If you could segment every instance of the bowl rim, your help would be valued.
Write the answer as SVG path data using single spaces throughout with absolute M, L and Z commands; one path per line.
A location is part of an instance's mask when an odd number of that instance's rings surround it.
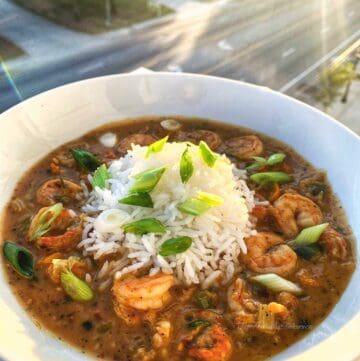
M 83 83 L 88 83 L 101 81 L 105 81 L 112 78 L 123 78 L 132 77 L 136 78 L 153 77 L 182 77 L 204 79 L 209 79 L 212 81 L 222 82 L 237 85 L 241 84 L 244 87 L 262 89 L 272 94 L 283 98 L 290 102 L 298 104 L 324 117 L 341 128 L 350 135 L 360 141 L 360 136 L 351 129 L 333 117 L 327 114 L 323 111 L 300 100 L 265 86 L 254 84 L 238 80 L 225 78 L 211 75 L 200 74 L 184 72 L 148 71 L 150 72 L 132 72 L 117 74 L 112 74 L 101 76 L 84 79 L 68 83 L 55 87 L 34 95 L 14 105 L 0 114 L 0 122 L 2 117 L 3 116 L 8 115 L 13 111 L 17 110 L 28 102 L 33 101 L 47 94 L 58 91 L 62 89 L 80 85 Z

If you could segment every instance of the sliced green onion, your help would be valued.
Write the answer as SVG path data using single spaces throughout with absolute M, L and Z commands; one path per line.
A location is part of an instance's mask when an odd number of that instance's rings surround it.
M 152 208 L 154 207 L 153 202 L 151 196 L 147 193 L 133 193 L 123 198 L 118 201 L 120 203 L 128 205 L 141 206 L 141 207 Z
M 266 164 L 269 165 L 275 165 L 281 163 L 282 163 L 286 156 L 286 154 L 282 153 L 274 153 L 267 159 Z
M 69 270 L 67 270 L 61 274 L 61 283 L 64 290 L 74 301 L 85 302 L 91 301 L 94 297 L 94 293 L 88 284 L 77 277 Z
M 97 157 L 92 153 L 82 149 L 76 148 L 74 148 L 70 150 L 70 151 L 73 157 L 80 167 L 85 170 L 93 172 L 94 171 L 98 168 L 101 164 Z
M 250 180 L 258 184 L 262 185 L 270 183 L 279 183 L 279 184 L 291 182 L 293 178 L 286 173 L 282 172 L 263 172 L 261 173 L 256 173 L 250 176 Z
M 329 224 L 328 223 L 324 223 L 322 224 L 321 224 L 306 228 L 301 231 L 296 238 L 293 243 L 298 246 L 303 246 L 312 244 L 317 242 L 322 234 Z
M 223 198 L 214 194 L 209 193 L 205 192 L 199 191 L 196 196 L 196 198 L 207 203 L 210 206 L 217 206 L 222 204 L 223 202 Z
M 161 167 L 152 169 L 149 169 L 134 176 L 132 177 L 136 180 L 135 184 L 131 187 L 130 192 L 133 193 L 147 193 L 151 192 L 159 181 L 166 169 L 166 165 Z
M 102 211 L 97 217 L 94 222 L 94 227 L 96 231 L 106 233 L 117 233 L 121 230 L 121 226 L 130 220 L 130 215 L 126 212 L 122 210 L 118 209 L 107 209 L 109 210 Z
M 252 157 L 255 161 L 254 163 L 246 167 L 246 169 L 251 170 L 255 170 L 262 167 L 266 165 L 266 159 L 262 157 L 254 157 L 256 156 Z
M 322 199 L 326 190 L 326 186 L 322 184 L 318 183 L 314 183 L 314 184 L 309 185 L 309 190 L 312 196 L 318 197 L 321 199 Z
M 38 218 L 32 228 L 31 233 L 29 236 L 31 241 L 37 240 L 38 238 L 47 233 L 50 229 L 51 225 L 55 219 L 59 216 L 63 209 L 63 207 L 62 203 L 57 203 L 54 205 L 47 208 Z
M 187 147 L 186 149 L 183 153 L 180 160 L 180 175 L 182 182 L 182 183 L 186 184 L 191 177 L 193 173 L 194 169 L 193 161 L 188 149 Z
M 197 216 L 205 212 L 211 208 L 211 206 L 206 202 L 202 200 L 195 198 L 189 198 L 182 203 L 178 204 L 177 208 L 182 212 L 188 214 Z
M 93 188 L 98 187 L 102 189 L 104 189 L 106 184 L 106 179 L 107 181 L 110 177 L 110 175 L 105 164 L 104 164 L 97 168 L 93 176 L 92 180 L 92 184 Z
M 158 220 L 154 218 L 147 218 L 125 224 L 123 228 L 125 232 L 137 234 L 141 235 L 149 233 L 153 233 L 162 234 L 166 232 L 166 229 L 164 225 Z
M 179 236 L 181 237 L 172 238 L 167 240 L 161 244 L 159 254 L 162 256 L 168 256 L 177 254 L 185 252 L 190 247 L 192 243 L 192 239 L 190 237 L 186 236 Z
M 287 154 L 281 153 L 275 153 L 271 155 L 267 159 L 262 157 L 252 157 L 255 161 L 254 163 L 246 167 L 246 169 L 251 170 L 255 170 L 264 166 L 268 165 L 272 166 L 281 163 L 285 159 L 286 155 Z
M 250 277 L 250 280 L 257 282 L 274 292 L 281 292 L 283 291 L 295 294 L 296 295 L 302 295 L 304 292 L 299 286 L 294 283 L 283 278 L 273 273 L 265 274 Z
M 218 155 L 212 151 L 209 147 L 206 142 L 202 141 L 200 141 L 199 146 L 199 148 L 201 156 L 204 161 L 209 167 L 213 167 L 218 157 Z
M 148 146 L 147 152 L 145 157 L 147 158 L 149 157 L 151 153 L 159 153 L 163 148 L 168 139 L 168 136 L 165 137 L 153 143 Z
M 5 241 L 3 248 L 3 252 L 5 257 L 8 261 L 14 270 L 20 275 L 28 279 L 32 279 L 34 276 L 34 263 L 33 256 L 29 250 L 14 243 L 9 241 Z
M 316 244 L 312 244 L 310 245 L 300 246 L 296 246 L 295 245 L 294 250 L 297 254 L 297 255 L 306 260 L 311 260 L 319 251 L 320 253 L 320 247 Z
M 178 204 L 177 208 L 182 212 L 188 214 L 197 216 L 207 211 L 212 207 L 222 204 L 223 200 L 222 198 L 216 195 L 210 193 L 204 192 L 198 192 L 196 196 L 186 200 L 182 203 Z
M 200 327 L 207 327 L 211 325 L 211 322 L 207 320 L 203 319 L 193 319 L 187 323 L 187 327 L 192 329 Z

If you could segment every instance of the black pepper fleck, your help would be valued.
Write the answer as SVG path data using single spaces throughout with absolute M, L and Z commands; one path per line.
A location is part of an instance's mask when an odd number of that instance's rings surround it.
M 93 325 L 91 321 L 86 321 L 82 323 L 82 327 L 87 331 L 90 331 L 93 327 Z

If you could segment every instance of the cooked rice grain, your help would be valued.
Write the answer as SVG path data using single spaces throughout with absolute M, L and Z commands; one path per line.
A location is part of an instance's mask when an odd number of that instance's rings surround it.
M 181 182 L 179 166 L 180 158 L 187 145 L 183 143 L 167 143 L 162 151 L 145 158 L 147 147 L 133 146 L 126 156 L 112 162 L 109 169 L 111 175 L 106 189 L 97 188 L 91 191 L 83 210 L 87 215 L 82 240 L 79 245 L 85 255 L 91 255 L 96 260 L 108 255 L 119 254 L 120 261 L 105 262 L 98 276 L 102 288 L 108 286 L 107 278 L 115 274 L 116 278 L 144 267 L 149 267 L 149 275 L 159 272 L 174 273 L 179 282 L 186 284 L 201 284 L 205 288 L 216 282 L 227 282 L 239 268 L 238 257 L 240 252 L 247 253 L 244 238 L 254 232 L 254 228 L 249 219 L 249 213 L 254 205 L 254 195 L 245 182 L 246 171 L 237 169 L 225 156 L 220 156 L 212 169 L 208 167 L 200 156 L 198 147 L 194 145 L 188 147 L 193 160 L 195 171 L 186 185 Z M 146 234 L 141 236 L 123 232 L 120 226 L 116 234 L 99 232 L 94 226 L 95 219 L 103 210 L 120 209 L 128 213 L 133 221 L 150 217 L 159 219 L 167 228 L 165 235 Z M 145 170 L 159 167 L 167 164 L 167 169 L 151 194 L 154 204 L 154 209 L 119 204 L 118 200 L 126 196 L 134 181 L 132 176 Z M 220 206 L 214 207 L 198 217 L 181 213 L 176 207 L 179 203 L 196 194 L 199 190 L 221 196 L 224 201 Z M 172 256 L 163 257 L 158 254 L 159 247 L 167 239 L 179 236 L 190 236 L 193 241 L 192 245 L 186 252 Z

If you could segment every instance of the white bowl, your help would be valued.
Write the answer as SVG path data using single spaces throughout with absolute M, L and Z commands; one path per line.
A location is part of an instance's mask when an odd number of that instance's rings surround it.
M 108 76 L 74 83 L 38 95 L 16 106 L 0 115 L 0 210 L 7 202 L 18 179 L 33 163 L 61 144 L 78 137 L 90 130 L 110 121 L 147 115 L 179 115 L 209 118 L 248 127 L 279 139 L 287 143 L 317 167 L 327 170 L 331 184 L 346 210 L 348 218 L 356 237 L 360 240 L 360 209 L 359 205 L 360 183 L 360 138 L 335 120 L 313 108 L 269 89 L 219 78 L 187 74 L 151 73 Z M 326 320 L 303 339 L 276 356 L 273 360 L 352 360 L 359 355 L 360 325 L 360 273 L 357 267 L 349 285 L 339 302 Z M 0 272 L 0 358 L 11 361 L 60 360 L 87 360 L 87 357 L 36 327 L 19 304 L 6 283 L 3 272 Z M 355 251 L 359 258 L 359 242 Z

